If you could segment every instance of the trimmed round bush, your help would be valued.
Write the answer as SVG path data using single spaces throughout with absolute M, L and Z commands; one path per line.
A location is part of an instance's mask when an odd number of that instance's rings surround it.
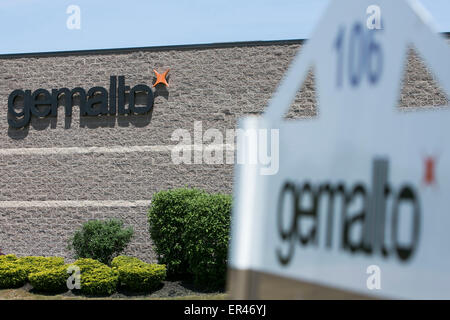
M 116 292 L 118 284 L 119 277 L 117 272 L 111 268 L 105 265 L 101 267 L 97 267 L 81 273 L 81 285 L 80 292 L 86 295 L 95 296 L 108 296 Z
M 224 287 L 226 278 L 228 250 L 228 246 L 230 238 L 230 227 L 232 203 L 232 197 L 228 195 L 218 194 L 202 194 L 188 200 L 188 204 L 189 212 L 187 216 L 182 241 L 185 245 L 185 251 L 186 257 L 189 263 L 189 271 L 193 274 L 195 283 L 200 286 L 211 288 L 215 288 Z
M 19 264 L 15 261 L 9 261 L 3 258 L 0 262 L 0 289 L 6 289 L 15 288 L 23 286 L 27 281 L 27 270 L 23 266 Z
M 186 217 L 189 211 L 187 204 L 188 200 L 199 195 L 204 194 L 204 192 L 198 189 L 181 188 L 158 192 L 153 195 L 151 205 L 148 216 L 150 236 L 155 246 L 155 252 L 157 253 L 159 263 L 167 265 L 167 271 L 170 276 L 178 276 L 188 274 L 188 261 L 185 252 L 185 244 L 181 236 L 185 229 L 186 221 Z
M 133 231 L 132 227 L 124 228 L 121 220 L 115 219 L 111 219 L 106 221 L 96 220 L 89 221 L 83 224 L 81 230 L 76 231 L 72 238 L 69 241 L 69 249 L 73 249 L 76 258 L 90 258 L 95 259 L 105 264 L 109 264 L 113 257 L 117 255 L 124 250 L 130 241 L 133 235 Z
M 17 259 L 16 262 L 21 265 L 26 269 L 27 275 L 30 275 L 31 273 L 35 273 L 61 266 L 64 266 L 64 258 L 60 257 L 53 257 L 31 256 L 22 257 Z
M 146 264 L 146 263 L 139 259 L 135 257 L 121 255 L 121 256 L 116 257 L 112 260 L 111 265 L 113 267 L 117 267 L 130 264 Z
M 81 258 L 77 260 L 72 264 L 77 266 L 80 268 L 80 272 L 86 272 L 96 268 L 102 267 L 106 265 L 96 260 L 89 258 Z
M 79 290 L 82 294 L 94 296 L 108 296 L 116 292 L 119 278 L 117 271 L 98 261 L 90 258 L 81 258 L 72 263 L 80 268 L 81 286 Z
M 61 266 L 55 266 L 45 270 L 38 272 L 29 274 L 28 279 L 33 288 L 39 291 L 46 292 L 63 292 L 68 290 L 67 285 L 67 280 L 70 276 L 67 272 L 68 265 L 63 265 Z
M 15 255 L 9 254 L 0 257 L 0 287 L 5 288 L 15 288 L 24 285 L 29 279 L 30 274 L 52 269 L 64 265 L 64 259 L 60 257 L 50 257 L 30 256 L 18 258 Z
M 112 262 L 113 268 L 116 268 L 119 274 L 119 283 L 128 290 L 135 292 L 149 292 L 155 290 L 166 277 L 166 266 L 157 264 L 148 264 L 137 258 L 125 256 L 118 256 Z
M 122 266 L 118 268 L 119 274 L 120 283 L 127 289 L 134 292 L 149 292 L 157 289 L 166 276 L 166 269 L 165 265 L 153 264 L 143 266 L 139 265 L 128 265 Z

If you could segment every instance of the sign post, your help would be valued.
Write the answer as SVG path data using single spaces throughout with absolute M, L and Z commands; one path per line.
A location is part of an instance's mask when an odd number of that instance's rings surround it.
M 228 285 L 232 298 L 385 298 L 450 299 L 450 149 L 447 144 L 450 134 L 450 109 L 429 110 L 425 108 L 403 113 L 396 109 L 408 48 L 414 47 L 448 96 L 450 92 L 450 47 L 432 28 L 429 17 L 416 1 L 369 0 L 343 0 L 332 2 L 312 36 L 301 49 L 281 83 L 262 118 L 242 119 L 240 128 L 246 130 L 279 130 L 279 170 L 273 174 L 260 174 L 263 164 L 246 163 L 235 166 L 235 202 L 233 210 Z M 315 73 L 319 117 L 287 123 L 282 119 L 311 68 Z M 238 143 L 238 150 L 249 152 L 249 144 Z M 367 18 L 382 19 L 372 23 Z

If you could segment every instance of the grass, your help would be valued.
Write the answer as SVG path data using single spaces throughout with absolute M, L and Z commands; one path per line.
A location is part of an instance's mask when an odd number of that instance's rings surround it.
M 51 295 L 47 295 L 32 293 L 22 288 L 18 288 L 16 289 L 4 289 L 0 290 L 0 300 L 222 300 L 227 299 L 227 295 L 223 293 L 218 294 L 216 293 L 210 294 L 194 295 L 171 297 L 141 297 L 137 298 L 133 297 L 97 297 L 93 298 L 80 296 Z

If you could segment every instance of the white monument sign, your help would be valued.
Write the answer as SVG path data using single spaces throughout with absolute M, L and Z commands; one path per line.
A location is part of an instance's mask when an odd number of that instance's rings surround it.
M 374 297 L 401 298 L 450 299 L 450 112 L 449 108 L 419 109 L 412 112 L 402 112 L 396 106 L 399 99 L 402 77 L 409 47 L 416 50 L 446 94 L 450 96 L 450 48 L 444 39 L 434 31 L 426 11 L 416 1 L 398 0 L 333 0 L 312 36 L 299 51 L 262 118 L 246 119 L 240 122 L 243 129 L 279 129 L 279 171 L 272 175 L 261 174 L 261 164 L 236 165 L 235 190 L 229 268 L 235 271 L 254 271 Z M 283 118 L 310 69 L 314 70 L 318 103 L 318 117 L 311 119 L 286 122 Z M 368 17 L 381 17 L 381 21 L 367 22 Z M 367 14 L 369 6 L 377 8 L 372 15 Z

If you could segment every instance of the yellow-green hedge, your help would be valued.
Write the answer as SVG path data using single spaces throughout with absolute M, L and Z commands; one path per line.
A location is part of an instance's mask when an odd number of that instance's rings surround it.
M 26 269 L 28 275 L 35 273 L 62 266 L 64 265 L 64 258 L 60 257 L 53 257 L 31 256 L 22 257 L 17 259 L 16 262 L 21 265 Z
M 49 269 L 59 266 L 64 265 L 64 259 L 59 257 L 39 257 L 31 256 L 18 258 L 14 255 L 10 254 L 4 256 L 0 256 L 0 288 L 13 288 L 22 286 L 26 283 L 30 274 L 43 271 Z
M 96 268 L 102 267 L 106 265 L 96 260 L 89 258 L 81 258 L 77 260 L 72 264 L 79 267 L 81 272 L 86 272 Z
M 103 296 L 108 296 L 116 292 L 119 278 L 117 271 L 116 271 L 106 265 L 101 267 L 95 268 L 85 272 L 81 272 L 81 287 L 80 292 L 86 295 Z
M 111 264 L 119 273 L 119 283 L 126 289 L 135 292 L 147 292 L 155 290 L 158 286 L 166 277 L 166 266 L 157 264 L 148 264 L 142 261 L 137 258 L 125 256 L 119 256 L 114 258 Z
M 3 262 L 5 262 L 9 261 L 9 262 L 17 260 L 17 259 L 16 255 L 12 254 L 8 254 L 6 255 L 0 255 L 0 263 Z
M 78 260 L 72 263 L 80 268 L 81 284 L 80 292 L 86 295 L 101 296 L 107 296 L 112 294 L 116 292 L 119 279 L 118 273 L 117 271 L 98 261 L 88 258 L 83 258 Z
M 116 257 L 112 260 L 111 265 L 113 267 L 118 267 L 123 265 L 134 264 L 138 264 L 145 265 L 146 263 L 139 259 L 135 257 L 121 255 L 121 256 Z
M 27 282 L 27 270 L 21 265 L 16 262 L 16 260 L 8 260 L 13 257 L 5 258 L 0 260 L 0 288 L 3 289 L 13 288 L 20 287 Z M 4 257 L 6 256 L 1 256 Z
M 70 276 L 67 272 L 68 265 L 64 265 L 60 266 L 56 266 L 36 273 L 31 273 L 28 277 L 29 281 L 33 288 L 39 291 L 46 292 L 63 292 L 68 290 L 67 285 L 67 280 Z
M 87 258 L 79 259 L 72 264 L 78 266 L 80 269 L 80 281 L 81 286 L 79 290 L 82 294 L 96 296 L 107 296 L 112 294 L 117 291 L 118 277 L 118 272 L 98 261 Z M 61 266 L 55 266 L 45 270 L 35 273 L 31 273 L 29 276 L 30 283 L 36 290 L 46 292 L 60 292 L 68 290 L 67 285 L 67 279 L 71 276 L 67 272 L 67 268 L 72 265 L 63 265 Z
M 21 287 L 28 281 L 37 291 L 48 292 L 62 292 L 68 290 L 67 285 L 67 279 L 71 276 L 67 272 L 68 266 L 75 265 L 80 268 L 81 286 L 79 290 L 82 294 L 88 295 L 101 296 L 110 295 L 116 292 L 119 283 L 129 290 L 135 292 L 147 292 L 156 289 L 166 276 L 166 266 L 157 264 L 149 264 L 142 261 L 137 258 L 125 256 L 116 257 L 112 262 L 113 269 L 98 261 L 89 258 L 79 259 L 70 265 L 64 264 L 64 259 L 57 257 L 26 257 L 18 258 L 14 255 L 8 255 L 4 256 L 0 256 L 0 289 Z

